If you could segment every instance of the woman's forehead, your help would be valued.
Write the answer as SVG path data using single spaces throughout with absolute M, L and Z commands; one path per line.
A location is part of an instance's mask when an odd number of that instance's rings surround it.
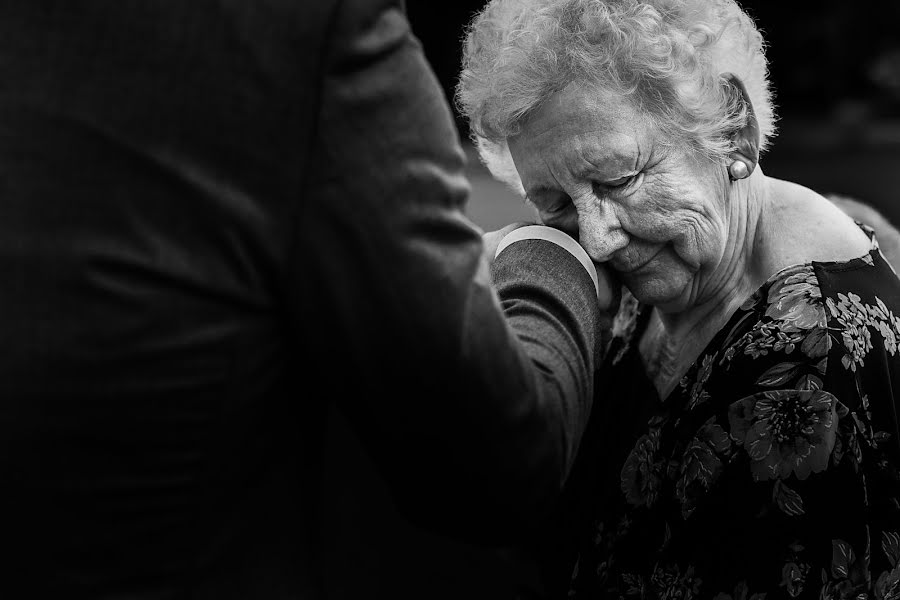
M 636 110 L 628 100 L 605 91 L 588 88 L 570 86 L 548 98 L 523 124 L 520 132 L 509 140 L 510 150 L 517 162 L 564 163 L 574 178 L 601 170 L 633 169 L 638 155 L 647 153 L 651 144 L 651 129 L 648 118 Z
M 646 120 L 646 116 L 636 109 L 629 98 L 598 87 L 572 84 L 548 97 L 522 124 L 522 133 L 537 135 L 548 129 L 563 129 L 617 133 L 632 132 Z

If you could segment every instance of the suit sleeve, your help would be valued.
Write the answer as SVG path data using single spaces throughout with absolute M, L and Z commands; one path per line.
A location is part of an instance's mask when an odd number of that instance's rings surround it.
M 593 282 L 578 260 L 555 244 L 539 241 L 519 242 L 502 253 L 493 265 L 501 295 L 492 288 L 480 232 L 463 214 L 469 188 L 463 172 L 464 158 L 447 104 L 398 3 L 346 1 L 336 16 L 323 73 L 314 166 L 310 169 L 291 258 L 295 284 L 290 309 L 307 355 L 305 371 L 328 380 L 327 393 L 338 401 L 388 481 L 398 506 L 419 524 L 471 538 L 505 541 L 522 535 L 552 507 L 562 487 L 589 412 L 601 316 Z

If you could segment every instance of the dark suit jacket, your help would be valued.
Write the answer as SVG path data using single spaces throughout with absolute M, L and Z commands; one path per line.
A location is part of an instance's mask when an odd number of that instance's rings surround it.
M 405 514 L 424 526 L 481 542 L 508 541 L 523 536 L 552 507 L 574 452 L 589 406 L 599 316 L 589 276 L 564 250 L 544 242 L 520 242 L 499 256 L 495 273 L 510 318 L 504 319 L 481 257 L 481 234 L 462 215 L 468 189 L 449 109 L 397 2 L 369 0 L 195 0 L 171 3 L 154 0 L 29 0 L 0 2 L 0 546 L 0 597 L 111 598 L 314 598 L 322 596 L 321 488 L 326 409 L 337 404 L 352 424 Z

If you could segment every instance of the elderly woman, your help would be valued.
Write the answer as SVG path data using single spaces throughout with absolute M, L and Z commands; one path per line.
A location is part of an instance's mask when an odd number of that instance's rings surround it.
M 475 19 L 469 31 L 458 99 L 469 119 L 483 159 L 495 175 L 523 193 L 544 223 L 569 233 L 625 287 L 590 423 L 569 482 L 552 568 L 564 573 L 575 597 L 596 598 L 894 598 L 900 597 L 900 448 L 897 438 L 900 385 L 900 282 L 879 251 L 872 230 L 855 222 L 814 190 L 766 176 L 757 161 L 774 133 L 774 116 L 761 35 L 750 18 L 730 0 L 493 0 Z

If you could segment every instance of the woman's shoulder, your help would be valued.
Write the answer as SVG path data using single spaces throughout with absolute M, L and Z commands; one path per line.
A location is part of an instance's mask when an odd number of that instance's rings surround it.
M 849 260 L 870 252 L 872 242 L 852 218 L 825 197 L 801 185 L 781 180 L 769 179 L 770 199 L 767 211 L 762 223 L 764 240 L 764 261 L 770 272 L 775 272 L 786 266 L 814 261 L 826 262 Z
M 869 242 L 869 251 L 852 259 L 833 261 L 811 261 L 786 267 L 772 276 L 742 305 L 719 335 L 715 348 L 719 367 L 728 374 L 728 388 L 742 395 L 754 395 L 777 389 L 812 391 L 835 386 L 843 391 L 857 391 L 856 379 L 858 372 L 869 364 L 889 364 L 880 359 L 872 362 L 872 354 L 883 353 L 895 358 L 900 338 L 900 282 L 887 262 L 881 257 L 871 231 L 857 226 Z

